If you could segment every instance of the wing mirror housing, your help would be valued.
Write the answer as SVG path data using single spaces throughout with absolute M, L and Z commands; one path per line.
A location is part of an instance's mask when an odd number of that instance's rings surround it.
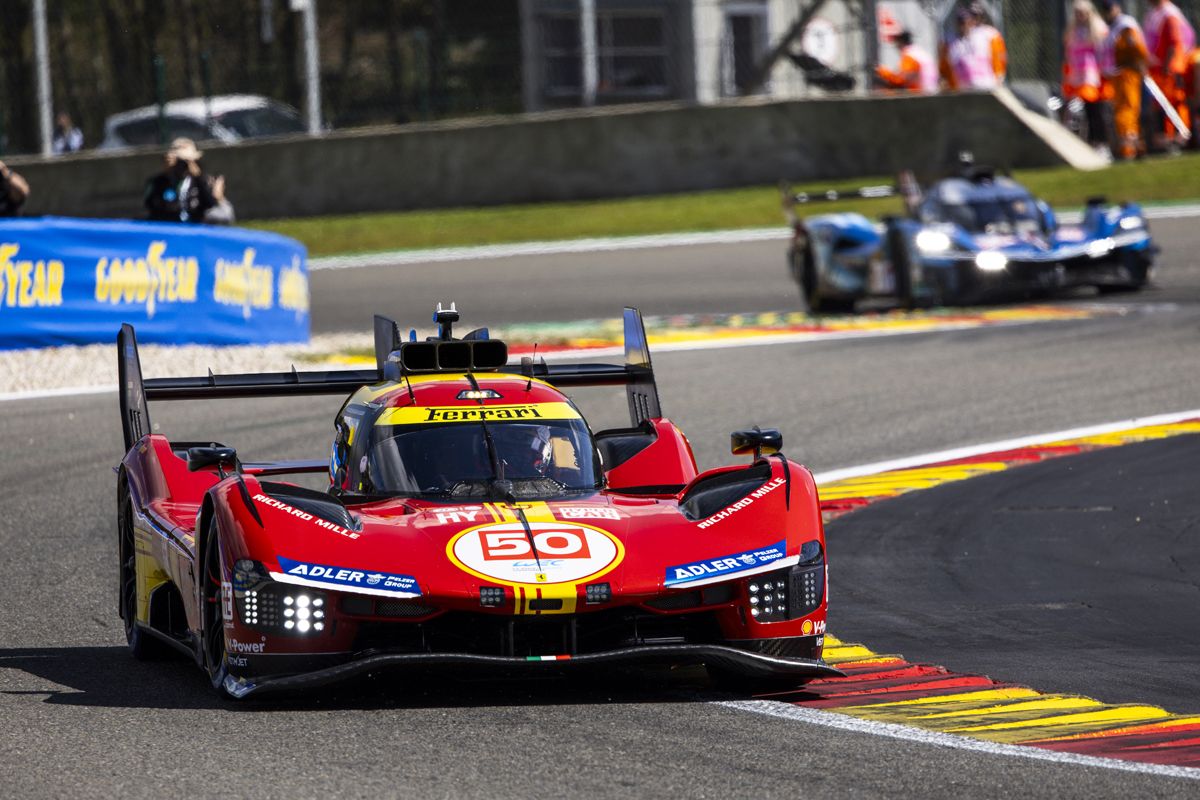
M 734 431 L 731 435 L 731 451 L 733 455 L 753 455 L 755 459 L 765 455 L 773 455 L 782 451 L 782 433 L 777 429 L 772 428 L 762 429 L 757 426 L 753 429 Z
M 236 449 L 229 447 L 207 446 L 200 446 L 187 449 L 187 464 L 188 470 L 193 472 L 215 466 L 223 478 L 227 468 L 232 471 L 237 471 L 237 458 Z

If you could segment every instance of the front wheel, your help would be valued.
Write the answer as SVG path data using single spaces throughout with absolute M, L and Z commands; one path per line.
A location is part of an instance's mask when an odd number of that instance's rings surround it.
M 791 272 L 798 285 L 805 310 L 815 314 L 831 312 L 853 312 L 855 303 L 853 299 L 835 299 L 824 297 L 819 293 L 819 280 L 814 258 L 809 247 L 797 245 L 791 249 Z
M 1101 295 L 1133 292 L 1141 290 L 1146 286 L 1149 276 L 1150 260 L 1139 252 L 1126 251 L 1122 256 L 1122 265 L 1130 279 L 1126 282 L 1117 284 L 1104 284 L 1095 286 Z
M 126 476 L 122 474 L 118 487 L 118 543 L 119 585 L 118 610 L 123 621 L 127 644 L 132 655 L 139 660 L 158 660 L 173 654 L 170 647 L 139 625 L 137 620 L 138 602 L 138 583 L 136 538 L 133 521 L 132 499 Z
M 231 696 L 224 686 L 229 675 L 228 669 L 223 607 L 226 600 L 232 603 L 232 598 L 226 598 L 224 594 L 228 585 L 224 582 L 217 523 L 214 516 L 208 523 L 201 566 L 202 572 L 201 608 L 202 618 L 202 644 L 204 667 L 213 688 L 224 696 Z

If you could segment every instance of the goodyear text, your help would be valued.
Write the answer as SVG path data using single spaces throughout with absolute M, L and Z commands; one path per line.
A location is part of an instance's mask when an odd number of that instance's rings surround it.
M 0 307 L 15 308 L 62 305 L 62 290 L 65 272 L 63 262 L 59 260 L 42 261 L 16 260 L 21 246 L 4 242 L 0 247 Z
M 164 241 L 154 241 L 149 244 L 145 258 L 99 258 L 95 268 L 95 298 L 97 302 L 107 302 L 111 304 L 132 303 L 145 304 L 148 319 L 154 316 L 157 303 L 164 302 L 195 303 L 200 263 L 195 257 L 165 257 L 167 245 Z

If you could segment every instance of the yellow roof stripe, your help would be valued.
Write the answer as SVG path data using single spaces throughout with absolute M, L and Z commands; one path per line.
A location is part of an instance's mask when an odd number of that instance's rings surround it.
M 488 405 L 436 406 L 406 406 L 386 409 L 376 421 L 376 425 L 395 425 L 472 422 L 481 421 L 496 422 L 580 419 L 579 413 L 571 404 L 564 402 Z

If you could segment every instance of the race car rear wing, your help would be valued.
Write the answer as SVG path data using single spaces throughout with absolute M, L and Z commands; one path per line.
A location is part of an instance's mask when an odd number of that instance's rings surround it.
M 922 199 L 922 191 L 912 171 L 904 171 L 899 174 L 895 185 L 874 185 L 848 189 L 833 189 L 811 192 L 795 192 L 786 181 L 779 184 L 784 212 L 794 224 L 795 206 L 858 199 L 873 199 L 899 197 L 903 200 L 907 212 L 912 216 Z
M 118 352 L 119 399 L 125 450 L 129 450 L 145 435 L 152 431 L 148 403 L 152 401 L 272 397 L 311 395 L 349 395 L 362 386 L 382 382 L 389 357 L 400 348 L 398 326 L 392 320 L 377 316 L 374 323 L 376 368 L 369 369 L 297 371 L 294 366 L 289 372 L 215 375 L 143 379 L 135 332 L 133 325 L 123 324 L 117 338 Z M 499 371 L 540 379 L 559 387 L 626 385 L 632 425 L 639 426 L 646 420 L 662 416 L 646 335 L 640 312 L 634 308 L 624 308 L 625 363 L 621 365 L 586 363 L 549 365 L 526 358 L 520 363 L 500 367 Z M 494 355 L 501 344 L 493 340 L 490 352 Z

